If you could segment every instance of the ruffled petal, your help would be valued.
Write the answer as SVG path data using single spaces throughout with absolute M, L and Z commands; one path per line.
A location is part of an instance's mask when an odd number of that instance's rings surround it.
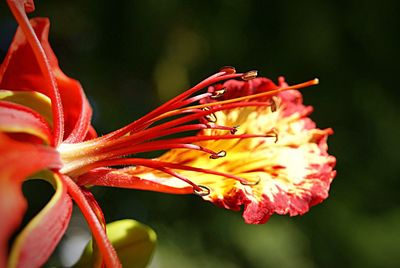
M 24 106 L 9 102 L 0 100 L 0 131 L 11 133 L 24 133 L 33 135 L 38 137 L 44 141 L 45 143 L 49 144 L 51 139 L 51 131 L 49 126 L 43 117 L 39 114 L 33 110 Z
M 83 141 L 89 129 L 92 112 L 91 108 L 79 82 L 66 76 L 59 67 L 57 59 L 48 41 L 48 34 L 50 24 L 48 18 L 35 18 L 30 21 L 46 54 L 53 72 L 60 94 L 64 111 L 65 129 L 65 136 L 68 142 Z M 39 92 L 49 96 L 48 87 L 37 62 L 34 54 L 25 36 L 20 28 L 18 28 L 12 43 L 6 56 L 0 68 L 0 89 L 32 91 Z
M 174 149 L 169 151 L 157 159 L 157 161 L 176 164 L 176 168 L 170 167 L 180 176 L 186 178 L 198 185 L 205 186 L 211 192 L 203 198 L 228 209 L 239 210 L 244 207 L 243 217 L 247 223 L 263 223 L 273 214 L 288 214 L 292 216 L 306 213 L 310 207 L 321 202 L 328 197 L 328 192 L 331 182 L 335 175 L 335 158 L 327 153 L 327 136 L 333 133 L 331 129 L 321 130 L 316 128 L 314 122 L 307 117 L 313 108 L 302 105 L 301 93 L 295 90 L 291 90 L 277 94 L 273 99 L 276 110 L 271 107 L 254 107 L 238 108 L 215 113 L 219 125 L 232 126 L 239 126 L 236 135 L 247 134 L 266 134 L 272 131 L 277 132 L 278 138 L 276 142 L 274 138 L 225 139 L 197 142 L 200 146 L 217 152 L 223 150 L 227 152 L 227 156 L 211 160 L 207 154 L 192 150 Z M 189 186 L 170 173 L 148 167 L 138 166 L 107 173 L 108 177 L 126 176 L 135 177 L 151 182 L 157 182 L 163 186 L 176 187 L 176 193 Z M 230 80 L 219 87 L 228 89 L 223 98 L 231 98 L 273 90 L 278 87 L 269 80 L 264 78 L 258 78 L 247 82 Z M 245 182 L 221 176 L 197 171 L 179 170 L 181 165 L 200 168 L 232 175 L 242 178 Z M 198 136 L 207 135 L 222 135 L 221 130 L 211 129 L 206 129 L 199 132 Z M 281 79 L 281 86 L 285 86 L 285 82 Z
M 8 264 L 11 267 L 41 267 L 47 260 L 55 249 L 66 230 L 71 217 L 72 207 L 72 202 L 67 192 L 66 186 L 62 182 L 58 174 L 46 174 L 46 180 L 53 184 L 55 192 L 48 204 L 35 216 L 17 237 L 12 247 Z M 46 236 L 46 240 L 42 238 Z
M 18 91 L 4 90 L 0 90 L 0 100 L 10 102 L 28 107 L 40 114 L 51 127 L 52 125 L 52 117 L 51 100 L 45 95 L 38 92 L 28 91 Z
M 26 201 L 23 196 L 21 189 L 22 181 L 29 176 L 41 170 L 49 168 L 61 168 L 61 162 L 58 154 L 53 148 L 37 145 L 18 142 L 9 138 L 6 134 L 0 132 L 0 153 L 2 160 L 0 163 L 0 213 L 5 220 L 0 221 L 0 267 L 5 267 L 6 263 L 8 242 L 9 238 L 18 227 L 21 222 L 24 213 L 26 209 Z

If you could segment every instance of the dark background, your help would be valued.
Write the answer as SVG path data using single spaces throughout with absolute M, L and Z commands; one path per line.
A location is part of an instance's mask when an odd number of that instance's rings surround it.
M 258 226 L 245 225 L 238 212 L 225 211 L 194 196 L 176 196 L 140 191 L 102 188 L 94 190 L 108 221 L 124 218 L 134 218 L 152 226 L 158 234 L 159 243 L 152 267 L 400 267 L 400 164 L 399 141 L 400 133 L 398 80 L 400 36 L 399 1 L 252 1 L 236 0 L 214 1 L 155 0 L 147 1 L 36 1 L 36 10 L 31 16 L 49 16 L 52 23 L 50 39 L 63 70 L 70 76 L 80 80 L 94 108 L 94 124 L 99 133 L 103 134 L 129 123 L 158 105 L 226 65 L 232 65 L 241 71 L 257 69 L 260 75 L 275 79 L 282 74 L 292 84 L 318 77 L 321 82 L 319 86 L 303 90 L 305 103 L 314 105 L 315 111 L 312 116 L 320 128 L 332 127 L 336 132 L 329 140 L 329 152 L 337 157 L 337 176 L 332 185 L 329 198 L 302 217 L 273 216 L 267 224 Z M 3 57 L 16 26 L 3 1 L 0 5 L 1 57 Z M 47 185 L 30 182 L 24 187 L 31 204 L 28 216 L 34 214 L 50 193 Z M 57 253 L 50 262 L 60 264 Z

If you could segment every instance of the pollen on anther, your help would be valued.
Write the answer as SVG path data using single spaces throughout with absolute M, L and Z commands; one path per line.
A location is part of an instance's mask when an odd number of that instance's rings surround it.
M 203 197 L 201 196 L 206 196 L 210 194 L 211 190 L 207 187 L 202 185 L 198 185 L 198 187 L 200 190 L 193 188 L 193 193 L 197 195 Z
M 247 81 L 251 80 L 257 77 L 258 73 L 257 70 L 251 70 L 253 71 L 249 71 L 245 73 L 241 76 L 242 80 Z
M 218 153 L 210 155 L 210 159 L 216 159 L 220 158 L 225 157 L 227 153 L 225 152 L 227 151 L 222 150 L 218 152 Z
M 241 184 L 245 186 L 255 186 L 259 184 L 261 180 L 262 179 L 258 176 L 257 175 L 257 180 L 255 181 L 240 181 Z
M 277 104 L 274 96 L 269 99 L 269 100 L 271 112 L 275 112 L 277 109 Z
M 211 123 L 215 123 L 217 122 L 217 118 L 215 114 L 214 113 L 210 113 L 210 114 L 204 116 L 204 117 L 207 121 Z M 210 109 L 209 107 L 205 107 L 204 106 L 203 111 L 209 111 Z
M 209 97 L 212 99 L 216 99 L 220 97 L 225 94 L 226 90 L 226 88 L 224 88 L 220 90 L 215 90 L 217 91 L 213 92 L 213 95 Z
M 236 133 L 238 130 L 239 126 L 235 126 L 231 128 L 233 129 L 231 130 L 230 131 L 230 132 L 232 135 Z
M 278 130 L 276 128 L 272 128 L 269 133 L 268 133 L 270 137 L 274 137 L 275 139 L 275 143 L 277 143 L 279 138 Z

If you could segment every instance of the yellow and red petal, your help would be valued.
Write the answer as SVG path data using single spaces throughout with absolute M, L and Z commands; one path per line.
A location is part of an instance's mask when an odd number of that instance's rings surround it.
M 67 192 L 67 188 L 62 182 L 60 175 L 48 173 L 42 178 L 47 180 L 53 185 L 55 192 L 52 198 L 40 212 L 28 224 L 17 237 L 10 252 L 10 257 L 8 263 L 9 267 L 40 267 L 45 263 L 52 253 L 65 232 L 68 226 L 71 217 L 72 207 L 72 201 Z
M 24 179 L 37 172 L 44 169 L 61 168 L 61 162 L 58 153 L 52 148 L 36 144 L 22 143 L 9 138 L 6 134 L 0 132 L 0 153 L 2 160 L 0 163 L 0 213 L 5 220 L 0 222 L 0 267 L 6 267 L 8 240 L 20 224 L 24 213 L 26 209 L 26 201 L 23 196 L 21 186 Z
M 0 100 L 10 102 L 28 107 L 41 115 L 50 126 L 52 126 L 52 117 L 51 100 L 45 95 L 41 93 L 32 91 L 18 91 L 4 90 L 0 90 Z
M 57 59 L 48 41 L 49 26 L 50 26 L 49 20 L 45 18 L 37 18 L 29 20 L 44 50 L 57 84 L 62 103 L 64 115 L 65 131 L 64 137 L 70 142 L 75 142 L 84 140 L 89 129 L 92 111 L 90 106 L 79 82 L 66 76 L 59 67 Z M 18 28 L 8 52 L 0 68 L 0 89 L 19 91 L 27 91 L 38 92 L 50 97 L 49 86 L 42 72 L 31 47 L 21 28 Z
M 115 184 L 119 177 L 137 177 L 136 181 L 160 184 L 159 188 L 166 187 L 175 187 L 177 193 L 186 191 L 188 186 L 183 180 L 188 179 L 194 184 L 204 186 L 211 192 L 203 198 L 228 209 L 238 210 L 244 206 L 243 216 L 247 223 L 263 223 L 273 214 L 288 214 L 292 216 L 306 213 L 310 207 L 321 202 L 327 198 L 330 184 L 335 175 L 335 158 L 328 154 L 326 139 L 333 131 L 329 129 L 325 130 L 316 129 L 314 121 L 307 117 L 313 108 L 302 105 L 301 93 L 295 90 L 290 90 L 276 95 L 273 101 L 276 108 L 271 109 L 273 105 L 262 107 L 245 107 L 219 111 L 215 113 L 218 125 L 239 126 L 236 139 L 219 139 L 208 141 L 200 141 L 195 144 L 216 152 L 227 151 L 227 156 L 211 160 L 208 154 L 194 150 L 172 149 L 157 159 L 158 163 L 151 163 L 135 160 L 137 166 L 107 173 L 108 183 Z M 226 99 L 274 90 L 278 87 L 268 79 L 261 78 L 248 81 L 227 81 L 218 88 L 225 88 L 226 92 L 222 97 Z M 224 135 L 223 131 L 216 129 L 204 129 L 199 132 L 198 137 Z M 278 140 L 271 138 L 240 138 L 241 135 L 252 134 L 268 134 L 277 132 Z M 200 172 L 189 167 L 208 170 L 208 172 Z M 232 177 L 217 175 L 215 171 L 226 174 Z M 284 80 L 280 79 L 281 86 L 285 86 Z M 175 165 L 166 165 L 171 162 Z
M 49 126 L 43 117 L 35 111 L 25 106 L 6 101 L 0 101 L 0 131 L 11 133 L 24 133 L 32 135 L 38 137 L 47 144 L 49 144 L 51 140 L 51 130 Z

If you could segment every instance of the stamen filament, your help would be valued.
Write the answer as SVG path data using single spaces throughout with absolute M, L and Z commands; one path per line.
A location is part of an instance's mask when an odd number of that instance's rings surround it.
M 99 151 L 106 147 L 110 148 L 114 148 L 121 144 L 127 145 L 128 144 L 133 144 L 141 142 L 148 140 L 150 135 L 157 137 L 161 137 L 160 132 L 166 129 L 172 128 L 188 122 L 202 118 L 207 115 L 214 112 L 236 108 L 241 107 L 246 107 L 259 106 L 264 107 L 269 104 L 266 102 L 245 102 L 241 103 L 237 103 L 229 104 L 225 106 L 213 107 L 209 110 L 199 112 L 175 119 L 170 121 L 132 134 L 128 136 L 124 136 L 117 139 L 106 141 L 98 139 L 94 139 L 89 141 L 84 142 L 75 144 L 63 144 L 58 148 L 64 158 L 70 156 L 74 157 L 85 154 L 89 154 L 94 152 Z
M 197 95 L 193 97 L 187 99 L 181 102 L 179 106 L 185 106 L 200 100 L 205 98 L 210 97 L 214 94 L 211 93 L 202 93 L 204 94 Z
M 105 159 L 116 159 L 131 154 L 171 149 L 191 149 L 205 152 L 213 156 L 223 157 L 223 155 L 218 156 L 221 152 L 216 152 L 192 143 L 198 141 L 220 140 L 229 139 L 236 139 L 259 138 L 275 137 L 276 136 L 269 133 L 262 135 L 253 134 L 229 135 L 219 135 L 187 137 L 174 139 L 161 140 L 149 142 L 132 146 L 127 145 L 111 149 L 113 150 L 105 150 L 99 151 L 88 156 L 85 154 L 80 158 L 75 155 L 74 160 L 65 165 L 60 171 L 71 176 L 75 177 L 81 174 L 80 171 L 83 168 L 98 162 L 105 161 Z
M 100 139 L 105 140 L 122 136 L 127 133 L 135 129 L 139 129 L 143 124 L 147 125 L 147 123 L 150 119 L 158 116 L 172 109 L 175 109 L 183 106 L 179 102 L 184 99 L 198 91 L 212 84 L 225 80 L 241 77 L 242 73 L 234 74 L 225 74 L 225 72 L 220 72 L 204 80 L 192 88 L 184 92 L 167 102 L 155 109 L 151 112 L 141 118 L 130 124 L 120 129 L 110 133 L 100 138 Z
M 306 82 L 291 86 L 286 87 L 282 87 L 277 89 L 261 93 L 246 96 L 235 98 L 230 99 L 222 101 L 214 102 L 192 106 L 191 105 L 190 109 L 199 109 L 207 107 L 215 106 L 220 105 L 231 103 L 248 100 L 256 98 L 266 97 L 268 96 L 272 96 L 283 91 L 291 90 L 303 88 L 311 86 L 316 85 L 320 82 L 317 78 Z M 181 108 L 183 109 L 178 109 L 181 111 L 187 109 L 185 108 Z M 177 110 L 173 110 L 175 111 L 170 111 L 172 112 L 179 111 Z M 168 113 L 163 114 L 164 115 Z
M 256 185 L 257 182 L 251 182 L 238 176 L 227 173 L 206 169 L 189 166 L 173 163 L 156 160 L 152 160 L 139 158 L 125 158 L 121 159 L 111 159 L 97 162 L 83 168 L 80 173 L 84 173 L 85 171 L 100 167 L 111 166 L 129 165 L 149 167 L 159 170 L 163 168 L 168 168 L 173 169 L 190 171 L 207 174 L 220 176 L 226 178 L 235 180 L 239 182 L 243 185 L 249 186 Z M 188 184 L 192 184 L 192 182 Z

